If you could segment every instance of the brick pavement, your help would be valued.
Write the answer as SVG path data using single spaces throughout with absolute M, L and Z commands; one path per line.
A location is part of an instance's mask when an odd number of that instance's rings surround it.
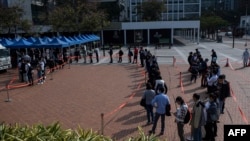
M 60 122 L 63 128 L 71 128 L 75 129 L 79 126 L 86 129 L 91 129 L 100 132 L 101 126 L 101 113 L 104 113 L 104 134 L 111 137 L 116 140 L 123 140 L 129 137 L 138 135 L 138 131 L 137 127 L 141 126 L 143 130 L 146 134 L 151 129 L 151 125 L 146 127 L 146 112 L 139 104 L 142 94 L 145 89 L 144 85 L 145 79 L 143 69 L 133 64 L 129 64 L 125 63 L 119 64 L 84 65 L 80 63 L 76 65 L 71 65 L 69 70 L 67 66 L 62 70 L 56 71 L 53 75 L 53 80 L 49 80 L 52 76 L 48 75 L 45 84 L 15 89 L 9 91 L 10 97 L 12 101 L 8 103 L 4 102 L 6 98 L 6 91 L 0 91 L 0 122 L 28 124 L 35 124 L 42 123 L 46 125 L 56 121 Z M 226 74 L 228 79 L 231 83 L 232 89 L 234 96 L 227 99 L 226 104 L 226 112 L 220 118 L 220 123 L 218 123 L 218 134 L 217 141 L 223 141 L 223 124 L 246 124 L 240 112 L 241 109 L 247 121 L 250 117 L 248 110 L 249 104 L 249 97 L 247 92 L 249 81 L 247 78 L 250 72 L 248 68 L 241 69 L 239 63 L 232 63 L 233 68 L 221 66 L 222 72 Z M 188 66 L 179 64 L 175 66 L 169 65 L 160 65 L 163 78 L 167 82 L 169 89 L 169 94 L 174 113 L 175 109 L 174 98 L 179 95 L 184 97 L 185 101 L 191 106 L 191 97 L 194 92 L 201 94 L 203 99 L 208 96 L 205 93 L 205 89 L 200 88 L 199 78 L 196 83 L 189 84 L 190 74 L 186 71 Z M 166 117 L 166 129 L 164 135 L 159 137 L 161 140 L 178 141 L 178 137 L 173 115 L 172 117 Z M 185 125 L 185 135 L 190 136 L 190 125 Z M 183 92 L 180 86 L 180 72 L 182 72 Z M 156 134 L 160 131 L 160 124 L 157 125 Z M 10 73 L 6 79 L 11 78 L 14 73 Z

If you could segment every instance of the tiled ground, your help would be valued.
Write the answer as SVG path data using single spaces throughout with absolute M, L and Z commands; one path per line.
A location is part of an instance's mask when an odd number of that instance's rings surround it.
M 46 81 L 43 85 L 38 85 L 8 90 L 12 102 L 3 102 L 7 97 L 7 91 L 1 91 L 0 97 L 1 101 L 0 118 L 1 122 L 9 123 L 34 124 L 40 123 L 49 124 L 58 121 L 61 123 L 63 128 L 77 128 L 79 124 L 83 128 L 88 129 L 92 129 L 101 133 L 101 113 L 104 113 L 104 134 L 111 137 L 116 140 L 123 140 L 129 137 L 138 135 L 138 126 L 141 126 L 145 134 L 151 129 L 151 125 L 146 126 L 146 114 L 144 109 L 138 105 L 143 92 L 145 89 L 144 85 L 145 81 L 144 69 L 134 64 L 121 64 L 85 65 L 80 64 L 76 65 L 71 65 L 70 69 L 66 66 L 64 69 L 56 71 L 52 76 L 49 74 Z M 190 75 L 187 71 L 187 65 L 179 65 L 174 67 L 173 65 L 161 65 L 160 67 L 162 74 L 168 85 L 169 89 L 168 96 L 169 94 L 174 113 L 175 109 L 174 98 L 179 95 L 184 97 L 187 103 L 191 106 L 192 103 L 191 98 L 194 92 L 201 94 L 201 95 L 206 98 L 205 89 L 200 88 L 199 78 L 197 82 L 190 84 L 189 80 Z M 223 141 L 223 124 L 245 124 L 239 111 L 239 106 L 249 119 L 249 114 L 245 113 L 249 105 L 242 90 L 239 86 L 244 85 L 248 80 L 232 81 L 232 87 L 237 99 L 235 102 L 234 98 L 227 98 L 226 112 L 222 115 L 218 124 L 218 136 L 215 140 Z M 166 129 L 164 135 L 159 137 L 163 140 L 178 141 L 178 137 L 174 121 L 174 117 L 166 117 Z M 229 80 L 237 79 L 242 75 L 247 75 L 236 71 L 234 71 L 227 67 L 222 67 L 224 73 L 227 74 Z M 186 124 L 185 129 L 186 136 L 190 136 L 190 126 Z M 180 86 L 180 71 L 182 75 L 183 90 Z M 14 73 L 10 72 L 8 78 L 13 78 Z M 155 132 L 159 132 L 160 123 Z M 248 71 L 245 69 L 242 71 Z
M 6 91 L 5 86 L 12 80 L 11 86 L 18 86 L 22 85 L 18 81 L 16 70 L 11 70 L 6 73 L 0 74 L 0 122 L 4 122 L 8 124 L 18 123 L 31 125 L 40 123 L 47 124 L 59 121 L 64 129 L 71 128 L 75 129 L 79 126 L 86 129 L 92 129 L 101 133 L 101 114 L 104 113 L 104 134 L 111 137 L 116 140 L 124 140 L 132 136 L 138 136 L 138 127 L 141 126 L 146 135 L 153 125 L 146 126 L 146 112 L 139 104 L 142 94 L 145 89 L 144 85 L 145 81 L 144 69 L 134 64 L 129 64 L 125 61 L 121 64 L 109 64 L 104 61 L 102 63 L 93 65 L 80 63 L 64 67 L 64 69 L 58 70 L 52 75 L 48 73 L 46 81 L 43 85 L 27 86 Z M 228 98 L 226 102 L 226 107 L 225 114 L 221 115 L 218 125 L 218 135 L 215 141 L 224 141 L 223 136 L 224 124 L 247 124 L 250 118 L 249 107 L 249 78 L 250 73 L 249 68 L 242 68 L 240 62 L 231 62 L 229 67 L 221 66 L 222 73 L 226 74 L 227 78 L 231 83 L 233 97 Z M 160 68 L 163 78 L 167 83 L 169 90 L 168 94 L 170 98 L 172 106 L 172 111 L 175 112 L 175 105 L 174 100 L 178 95 L 183 96 L 188 105 L 192 106 L 192 94 L 197 93 L 201 95 L 203 99 L 207 97 L 205 93 L 206 89 L 200 87 L 200 78 L 198 78 L 197 83 L 189 83 L 190 75 L 187 71 L 188 65 L 178 63 L 174 66 L 171 64 L 161 64 Z M 162 140 L 179 141 L 173 115 L 172 117 L 166 117 L 166 129 L 164 135 L 158 137 Z M 185 124 L 185 133 L 187 137 L 190 135 L 190 126 Z M 5 102 L 9 93 L 10 102 Z M 160 132 L 159 123 L 156 132 Z M 106 56 L 106 62 L 110 59 Z M 182 77 L 180 82 L 180 73 Z M 242 49 L 243 47 L 235 46 Z

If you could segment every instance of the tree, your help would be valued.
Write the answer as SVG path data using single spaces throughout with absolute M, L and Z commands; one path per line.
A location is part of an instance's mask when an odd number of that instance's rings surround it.
M 202 35 L 206 36 L 207 35 L 209 36 L 211 33 L 212 35 L 213 40 L 214 38 L 215 33 L 217 33 L 218 29 L 224 26 L 228 25 L 228 22 L 222 19 L 221 17 L 213 15 L 202 15 L 200 21 L 201 30 L 203 33 Z
M 143 21 L 156 21 L 160 20 L 161 15 L 162 11 L 166 10 L 165 9 L 164 5 L 162 1 L 152 0 L 148 0 L 147 2 L 143 2 L 141 6 L 140 4 L 137 8 L 138 12 L 138 16 L 141 16 Z
M 78 0 L 76 0 L 72 3 L 67 3 L 69 4 L 62 3 L 55 8 L 49 15 L 49 22 L 52 26 L 54 31 L 59 32 L 78 32 L 91 31 L 91 32 L 95 31 L 100 30 L 105 23 L 107 23 L 107 20 L 105 12 L 97 9 L 97 4 L 93 2 L 86 2 Z
M 3 29 L 8 29 L 8 33 L 10 34 L 11 33 L 11 29 L 14 29 L 16 35 L 16 33 L 18 28 L 22 29 L 23 31 L 28 32 L 31 26 L 31 24 L 27 21 L 29 20 L 22 19 L 22 17 L 24 13 L 23 9 L 17 6 L 9 7 L 4 7 L 0 5 L 0 27 Z
M 121 7 L 116 3 L 118 2 L 102 2 L 98 7 L 99 10 L 101 10 L 101 9 L 107 13 L 107 17 L 109 21 L 119 21 L 120 12 L 122 11 L 122 7 Z

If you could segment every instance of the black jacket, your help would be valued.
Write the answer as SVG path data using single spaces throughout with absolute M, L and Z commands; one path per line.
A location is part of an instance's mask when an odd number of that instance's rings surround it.
M 219 98 L 220 100 L 224 100 L 225 98 L 230 96 L 230 86 L 228 81 L 224 80 L 225 81 L 221 84 L 217 83 L 218 87 L 217 86 L 219 93 Z

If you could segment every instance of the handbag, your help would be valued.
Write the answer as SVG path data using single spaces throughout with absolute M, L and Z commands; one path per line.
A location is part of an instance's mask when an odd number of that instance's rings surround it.
M 146 99 L 144 98 L 142 98 L 140 102 L 140 104 L 142 107 L 146 107 Z
M 171 109 L 171 105 L 169 104 L 166 105 L 166 110 L 165 115 L 167 116 L 171 116 L 171 111 L 170 113 Z

